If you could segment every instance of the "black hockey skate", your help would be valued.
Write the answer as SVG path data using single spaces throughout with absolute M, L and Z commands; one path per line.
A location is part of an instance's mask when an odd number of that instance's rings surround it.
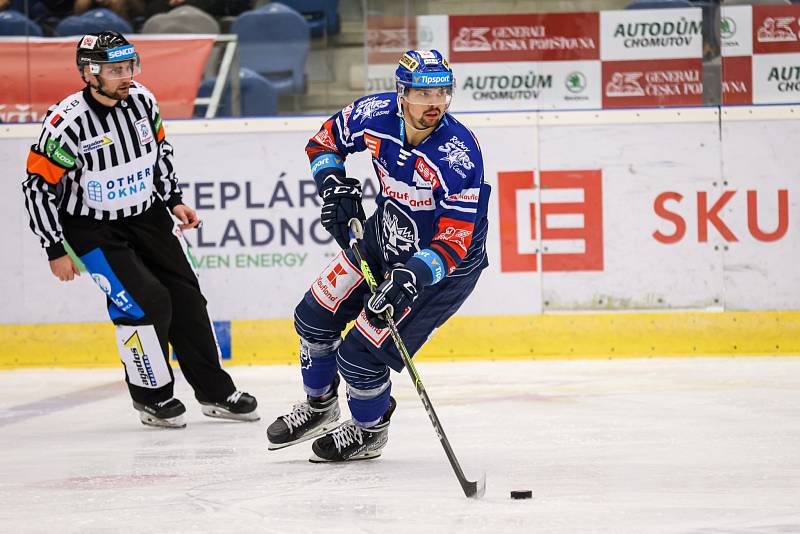
M 175 428 L 183 428 L 187 425 L 184 416 L 186 409 L 182 402 L 174 397 L 166 401 L 159 402 L 152 404 L 142 404 L 133 400 L 133 405 L 136 410 L 140 412 L 140 419 L 143 424 L 156 427 Z
M 216 402 L 210 402 L 199 400 L 202 413 L 208 417 L 240 421 L 257 421 L 261 419 L 256 410 L 257 406 L 257 401 L 252 395 L 237 390 L 229 396 L 224 401 Z
M 391 416 L 396 407 L 396 400 L 390 396 L 390 404 L 388 409 L 381 419 L 380 423 L 370 428 L 361 427 L 355 424 L 353 420 L 347 421 L 329 433 L 315 441 L 312 446 L 313 456 L 308 460 L 313 463 L 340 462 L 372 459 L 380 456 L 382 450 L 388 442 L 388 428 Z
M 268 450 L 276 450 L 309 440 L 326 433 L 333 428 L 340 416 L 337 391 L 340 381 L 338 374 L 332 385 L 332 392 L 322 400 L 320 398 L 308 397 L 305 402 L 294 405 L 291 413 L 277 418 L 267 429 L 268 445 Z

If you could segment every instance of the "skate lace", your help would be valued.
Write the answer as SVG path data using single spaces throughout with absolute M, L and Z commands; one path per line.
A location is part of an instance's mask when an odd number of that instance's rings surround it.
M 351 422 L 346 422 L 332 432 L 331 436 L 338 451 L 340 451 L 351 443 L 358 442 L 360 446 L 363 442 L 363 435 L 361 427 L 356 425 Z
M 306 402 L 298 404 L 295 404 L 290 414 L 281 417 L 284 421 L 290 431 L 294 428 L 298 428 L 307 421 L 308 421 L 312 413 L 310 405 Z
M 229 403 L 236 404 L 239 400 L 241 397 L 243 393 L 242 392 L 237 390 L 228 397 L 227 400 Z

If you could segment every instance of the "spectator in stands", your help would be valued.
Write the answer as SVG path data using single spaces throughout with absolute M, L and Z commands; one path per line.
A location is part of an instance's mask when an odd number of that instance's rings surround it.
M 232 16 L 236 16 L 245 11 L 252 9 L 253 0 L 157 0 L 147 2 L 147 17 L 157 14 L 165 12 L 181 5 L 191 5 L 204 11 L 215 17 Z
M 48 15 L 61 18 L 72 15 L 75 7 L 75 0 L 43 0 L 42 3 L 46 9 Z
M 91 9 L 100 8 L 107 8 L 129 22 L 133 22 L 138 17 L 142 17 L 146 15 L 147 11 L 145 7 L 146 2 L 142 0 L 75 0 L 73 14 L 79 15 Z

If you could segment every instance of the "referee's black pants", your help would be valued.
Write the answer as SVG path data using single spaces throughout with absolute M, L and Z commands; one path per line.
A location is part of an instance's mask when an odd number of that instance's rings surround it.
M 62 215 L 62 224 L 67 242 L 81 259 L 94 280 L 105 293 L 109 314 L 116 328 L 118 346 L 131 396 L 134 401 L 149 404 L 170 399 L 173 395 L 174 378 L 169 362 L 169 343 L 173 345 L 182 373 L 193 389 L 198 400 L 215 402 L 223 400 L 236 390 L 230 375 L 221 366 L 219 349 L 197 278 L 184 251 L 183 240 L 163 202 L 157 201 L 142 214 L 111 221 L 100 221 L 87 217 Z

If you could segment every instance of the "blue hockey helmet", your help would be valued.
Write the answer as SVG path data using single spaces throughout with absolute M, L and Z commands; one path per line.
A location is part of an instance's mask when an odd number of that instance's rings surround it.
M 411 50 L 403 54 L 399 61 L 395 74 L 398 96 L 412 103 L 426 104 L 431 103 L 444 103 L 449 105 L 452 95 L 453 88 L 455 83 L 453 72 L 445 58 L 438 50 Z M 423 94 L 437 95 L 445 100 L 433 102 L 429 99 L 420 99 L 419 103 L 409 99 L 411 88 L 424 90 Z M 427 89 L 443 88 L 437 91 L 427 91 Z

